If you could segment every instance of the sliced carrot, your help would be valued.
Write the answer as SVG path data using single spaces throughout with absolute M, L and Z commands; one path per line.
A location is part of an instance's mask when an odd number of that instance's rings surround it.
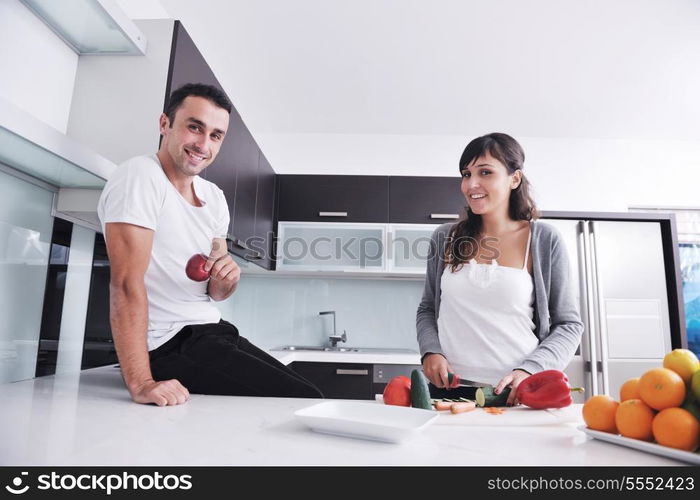
M 437 411 L 441 411 L 450 410 L 452 405 L 456 403 L 445 401 L 437 401 L 433 403 Z
M 451 413 L 456 414 L 474 410 L 476 407 L 476 402 L 459 402 L 457 403 L 452 403 L 450 409 Z
M 497 407 L 485 407 L 484 410 L 486 412 L 493 415 L 499 415 L 505 412 L 505 409 Z

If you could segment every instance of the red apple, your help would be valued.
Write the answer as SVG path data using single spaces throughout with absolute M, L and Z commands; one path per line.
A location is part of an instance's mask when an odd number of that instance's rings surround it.
M 188 261 L 186 267 L 186 275 L 192 280 L 200 282 L 206 280 L 210 277 L 210 273 L 205 270 L 205 265 L 208 257 L 204 254 L 194 254 Z

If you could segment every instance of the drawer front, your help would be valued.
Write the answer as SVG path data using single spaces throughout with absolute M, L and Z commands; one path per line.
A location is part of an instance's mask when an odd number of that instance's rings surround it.
M 388 177 L 384 176 L 316 175 L 279 175 L 278 221 L 343 222 L 388 222 Z
M 372 364 L 325 363 L 305 362 L 295 362 L 290 365 L 291 369 L 317 386 L 327 399 L 360 399 L 364 400 L 375 399 L 372 390 Z
M 457 176 L 453 177 L 409 177 L 391 176 L 389 180 L 389 222 L 396 223 L 438 224 L 456 220 L 459 216 L 463 214 L 466 201 L 461 191 L 461 178 Z

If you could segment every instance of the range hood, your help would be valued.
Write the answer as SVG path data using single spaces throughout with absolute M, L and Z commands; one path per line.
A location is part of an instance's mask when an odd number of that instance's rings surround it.
M 115 164 L 11 103 L 0 98 L 0 164 L 56 188 L 57 194 L 54 205 L 54 215 L 99 231 L 99 224 L 96 214 L 97 199 L 107 180 L 117 168 Z

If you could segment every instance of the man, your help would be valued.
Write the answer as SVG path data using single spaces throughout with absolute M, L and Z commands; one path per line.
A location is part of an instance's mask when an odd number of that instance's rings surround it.
M 240 336 L 235 326 L 221 319 L 219 311 L 211 302 L 224 300 L 234 293 L 240 278 L 240 269 L 228 254 L 225 240 L 230 219 L 225 197 L 219 188 L 198 175 L 215 160 L 226 134 L 232 105 L 224 93 L 214 87 L 201 84 L 188 84 L 173 92 L 166 110 L 160 117 L 161 145 L 156 155 L 136 157 L 122 163 L 103 189 L 98 208 L 111 267 L 110 296 L 110 319 L 114 341 L 124 380 L 133 400 L 139 403 L 154 403 L 160 406 L 181 404 L 187 401 L 190 393 L 260 396 L 323 397 L 315 386 Z M 185 274 L 186 262 L 197 252 L 209 255 L 204 268 L 211 276 L 204 282 L 191 281 Z

